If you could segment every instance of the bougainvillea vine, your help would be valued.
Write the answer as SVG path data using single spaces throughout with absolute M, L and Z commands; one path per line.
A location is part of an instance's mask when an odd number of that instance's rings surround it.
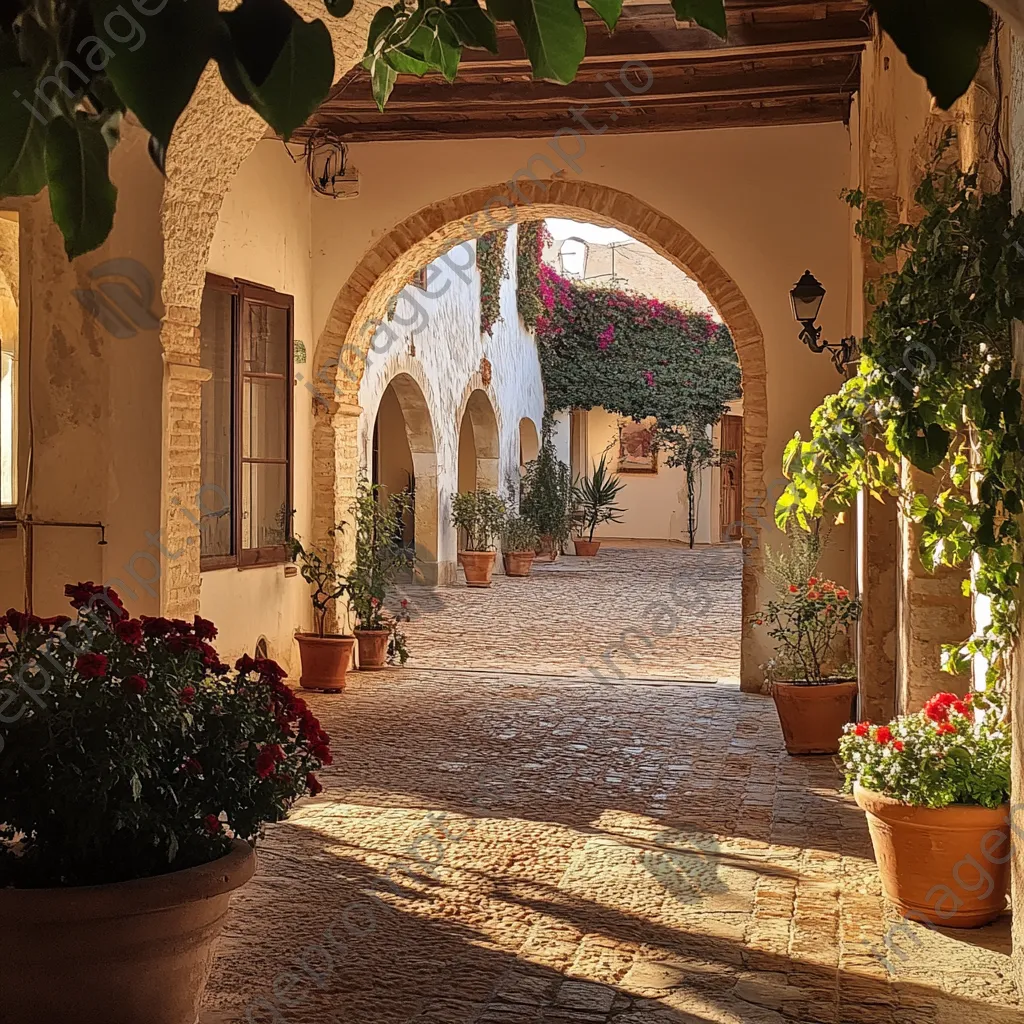
M 478 238 L 476 256 L 481 282 L 481 304 L 480 308 L 481 332 L 491 335 L 495 324 L 501 321 L 501 285 L 507 274 L 506 250 L 507 246 L 507 228 L 487 233 Z

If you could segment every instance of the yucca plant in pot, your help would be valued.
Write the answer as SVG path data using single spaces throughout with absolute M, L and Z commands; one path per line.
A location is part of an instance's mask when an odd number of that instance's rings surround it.
M 558 458 L 549 427 L 546 426 L 537 459 L 528 463 L 521 485 L 520 513 L 532 523 L 539 536 L 538 552 L 545 555 L 554 562 L 572 533 L 572 485 L 568 466 Z
M 345 688 L 347 672 L 351 665 L 356 638 L 352 635 L 327 632 L 328 619 L 332 606 L 348 591 L 348 578 L 339 571 L 335 562 L 323 552 L 311 547 L 307 548 L 297 536 L 289 541 L 292 558 L 299 563 L 301 575 L 311 587 L 311 600 L 313 608 L 314 633 L 300 632 L 296 633 L 302 667 L 300 684 L 303 688 L 331 692 L 340 692 Z M 328 531 L 331 537 L 339 536 L 345 527 L 339 525 Z
M 355 561 L 347 576 L 347 590 L 350 607 L 356 619 L 355 632 L 360 670 L 378 670 L 397 657 L 404 663 L 408 655 L 399 626 L 399 617 L 386 612 L 385 604 L 388 588 L 395 583 L 401 571 L 412 564 L 411 558 L 399 541 L 402 523 L 410 502 L 407 495 L 387 495 L 378 486 L 361 477 L 352 507 L 355 524 Z
M 623 510 L 614 503 L 626 484 L 607 469 L 606 457 L 603 453 L 591 475 L 578 479 L 573 488 L 573 524 L 580 536 L 573 540 L 577 556 L 597 556 L 601 542 L 594 540 L 594 532 L 597 527 L 609 522 L 621 523 Z
M 932 696 L 920 712 L 900 716 L 883 726 L 864 722 L 848 725 L 839 747 L 848 785 L 867 818 L 885 896 L 906 917 L 939 927 L 976 927 L 992 921 L 1005 910 L 1011 850 L 1009 794 L 1012 737 L 1004 706 L 982 694 L 969 692 L 961 698 L 950 692 Z
M 471 587 L 490 587 L 496 555 L 495 547 L 507 514 L 505 502 L 496 492 L 487 489 L 455 494 L 452 501 L 451 523 L 465 536 L 465 549 L 459 551 L 459 559 L 464 569 L 467 585 Z
M 502 546 L 504 567 L 507 577 L 528 577 L 531 572 L 532 564 L 536 555 L 536 547 L 539 539 L 536 529 L 528 519 L 520 514 L 514 513 L 507 517 L 502 530 Z
M 284 819 L 296 798 L 322 790 L 315 773 L 331 761 L 329 739 L 312 713 L 284 682 L 284 672 L 272 661 L 242 657 L 233 669 L 222 663 L 210 643 L 217 631 L 206 619 L 130 618 L 114 591 L 87 582 L 66 588 L 77 617 L 40 618 L 11 609 L 0 620 L 0 912 L 5 949 L 0 960 L 1 1020 L 29 1024 L 75 1021 L 110 1024 L 194 1024 L 231 894 L 254 874 L 254 848 L 265 823 Z

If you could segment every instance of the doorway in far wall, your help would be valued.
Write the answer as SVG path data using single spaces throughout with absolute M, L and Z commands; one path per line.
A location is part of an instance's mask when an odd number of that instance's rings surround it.
M 741 540 L 743 523 L 742 502 L 743 417 L 738 415 L 724 415 L 721 421 L 721 440 L 720 449 L 722 453 L 733 452 L 731 456 L 723 455 L 721 469 L 720 536 L 722 541 Z

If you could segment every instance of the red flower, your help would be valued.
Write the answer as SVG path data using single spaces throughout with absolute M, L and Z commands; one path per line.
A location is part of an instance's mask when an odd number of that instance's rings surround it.
M 114 632 L 122 642 L 134 647 L 138 646 L 142 643 L 144 636 L 142 623 L 136 619 L 130 619 L 117 622 L 114 625 Z
M 956 733 L 956 728 L 951 722 L 942 722 L 937 725 L 937 732 L 939 735 L 943 735 Z
M 268 744 L 259 751 L 256 761 L 256 770 L 259 778 L 264 779 L 273 774 L 278 762 L 285 760 L 286 756 L 280 744 Z
M 254 667 L 265 681 L 275 682 L 279 682 L 285 678 L 287 674 L 281 666 L 276 662 L 270 659 L 258 659 L 253 662 Z
M 332 764 L 333 760 L 328 741 L 322 739 L 314 743 L 311 748 L 311 754 L 320 761 L 323 765 L 327 766 Z
M 183 686 L 179 693 L 179 698 L 181 703 L 187 705 L 191 703 L 195 697 L 196 691 L 194 686 L 188 684 Z
M 190 757 L 185 762 L 182 769 L 187 775 L 196 775 L 201 774 L 203 770 L 200 762 L 195 758 Z
M 123 678 L 121 685 L 126 691 L 137 695 L 142 695 L 148 690 L 149 685 L 145 678 L 137 674 Z
M 960 699 L 954 694 L 946 692 L 934 695 L 926 702 L 923 709 L 927 718 L 938 723 L 946 722 L 949 716 L 950 708 Z
M 203 819 L 203 826 L 206 831 L 213 835 L 219 834 L 222 829 L 222 824 L 217 814 L 208 814 Z
M 836 597 L 840 600 L 845 600 L 849 597 L 849 592 L 843 588 L 838 588 L 835 593 L 836 593 Z
M 814 590 L 810 590 L 807 595 L 808 599 L 812 600 L 816 600 L 820 598 L 820 594 Z
M 952 705 L 952 710 L 961 715 L 966 716 L 971 716 L 971 710 L 967 703 L 957 699 Z
M 72 620 L 67 616 L 61 615 L 38 619 L 40 625 L 47 628 L 60 628 L 68 624 Z
M 142 629 L 146 636 L 159 637 L 167 635 L 173 628 L 171 621 L 162 617 L 156 617 L 142 616 Z
M 95 584 L 91 581 L 74 585 L 70 584 L 65 586 L 65 596 L 69 597 L 72 607 L 80 610 L 84 608 L 91 613 L 108 617 L 115 622 L 129 617 L 118 594 L 110 588 Z
M 108 668 L 108 658 L 103 654 L 87 652 L 76 658 L 75 669 L 83 676 L 87 678 L 98 678 L 106 675 Z
M 887 726 L 882 725 L 876 730 L 875 737 L 876 742 L 883 745 L 891 741 L 892 737 L 891 729 Z
M 808 586 L 814 587 L 818 582 L 818 578 L 812 576 L 808 578 Z
M 250 655 L 244 654 L 235 662 L 235 669 L 240 673 L 245 674 L 253 671 L 256 667 L 256 662 Z
M 401 607 L 404 609 L 408 607 L 409 603 L 408 599 L 403 598 L 401 601 Z
M 23 613 L 12 608 L 7 611 L 6 616 L 7 622 L 12 630 L 17 634 L 22 635 L 26 633 L 31 629 L 36 628 L 41 625 L 41 620 L 36 616 Z
M 312 796 L 316 796 L 324 790 L 322 784 L 314 773 L 308 773 L 306 779 L 306 784 Z
M 900 740 L 895 740 L 892 745 L 893 749 L 898 752 L 903 752 L 904 748 L 904 743 Z
M 789 584 L 789 592 L 795 594 L 799 592 L 799 587 L 794 584 Z
M 193 630 L 196 636 L 202 640 L 208 641 L 216 638 L 218 630 L 211 621 L 202 618 L 198 615 L 194 615 Z
M 856 736 L 861 737 L 866 737 L 869 733 L 870 723 L 866 721 L 857 724 L 853 731 Z

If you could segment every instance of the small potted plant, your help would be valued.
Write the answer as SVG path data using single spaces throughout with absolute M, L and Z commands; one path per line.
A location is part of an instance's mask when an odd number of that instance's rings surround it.
M 536 547 L 539 539 L 536 529 L 530 521 L 520 514 L 512 514 L 506 519 L 502 532 L 502 547 L 505 572 L 508 577 L 526 577 L 530 575 L 533 561 L 536 555 Z
M 411 565 L 411 558 L 399 541 L 402 525 L 408 505 L 407 495 L 383 495 L 379 486 L 361 478 L 352 508 L 356 529 L 355 555 L 353 565 L 347 576 L 347 590 L 350 606 L 356 621 L 354 632 L 358 646 L 358 661 L 360 670 L 380 670 L 389 660 L 389 653 L 397 626 L 397 620 L 385 610 L 386 592 L 396 581 L 400 572 Z
M 550 561 L 555 561 L 571 534 L 573 490 L 568 466 L 558 458 L 549 427 L 546 426 L 537 459 L 527 465 L 521 488 L 520 513 L 532 523 L 539 536 L 538 552 L 546 555 Z
M 0 749 L 0 914 L 4 924 L 4 952 L 0 960 L 1 1018 L 20 1024 L 53 1024 L 60 1021 L 144 1021 L 148 1024 L 195 1024 L 231 896 L 255 872 L 254 846 L 265 823 L 283 819 L 296 799 L 323 789 L 315 773 L 332 761 L 328 737 L 306 705 L 284 682 L 284 672 L 272 661 L 242 656 L 233 669 L 222 663 L 210 643 L 217 631 L 207 619 L 130 618 L 115 592 L 86 582 L 65 588 L 77 615 L 44 619 L 11 610 L 0 619 L 0 692 L 6 694 Z
M 595 467 L 591 476 L 580 479 L 573 488 L 573 519 L 575 527 L 580 536 L 573 540 L 577 556 L 593 557 L 597 555 L 601 542 L 594 540 L 594 531 L 598 526 L 608 522 L 622 523 L 621 515 L 625 510 L 615 506 L 616 498 L 625 486 L 624 482 L 607 470 L 606 457 L 602 454 L 600 461 Z
M 838 655 L 851 627 L 860 616 L 860 603 L 844 588 L 833 582 L 812 575 L 800 583 L 790 582 L 784 589 L 780 600 L 769 602 L 763 611 L 753 617 L 752 626 L 768 626 L 768 634 L 777 642 L 777 654 L 767 665 L 768 684 L 778 713 L 787 751 L 792 755 L 836 753 L 844 725 L 854 719 L 857 690 L 856 674 L 850 666 L 840 664 Z
M 465 548 L 459 552 L 459 558 L 464 570 L 467 584 L 471 587 L 490 587 L 496 554 L 495 546 L 506 516 L 506 504 L 496 492 L 487 490 L 477 490 L 458 494 L 453 497 L 451 519 L 452 523 L 465 536 Z
M 295 635 L 300 650 L 301 670 L 300 685 L 304 688 L 338 693 L 345 689 L 347 672 L 352 662 L 352 655 L 356 640 L 351 634 L 327 633 L 327 622 L 332 603 L 338 601 L 348 590 L 348 578 L 338 571 L 336 564 L 318 551 L 304 546 L 296 536 L 290 539 L 291 556 L 300 563 L 301 576 L 312 586 L 311 596 L 315 633 L 300 632 Z M 341 534 L 343 526 L 339 525 L 328 532 L 333 537 Z
M 992 921 L 1005 910 L 1010 858 L 1009 812 L 1011 736 L 1004 708 L 980 693 L 934 695 L 920 712 L 899 716 L 888 724 L 875 726 L 867 722 L 848 725 L 839 747 L 848 785 L 866 815 L 885 896 L 905 916 L 938 927 L 976 927 Z

